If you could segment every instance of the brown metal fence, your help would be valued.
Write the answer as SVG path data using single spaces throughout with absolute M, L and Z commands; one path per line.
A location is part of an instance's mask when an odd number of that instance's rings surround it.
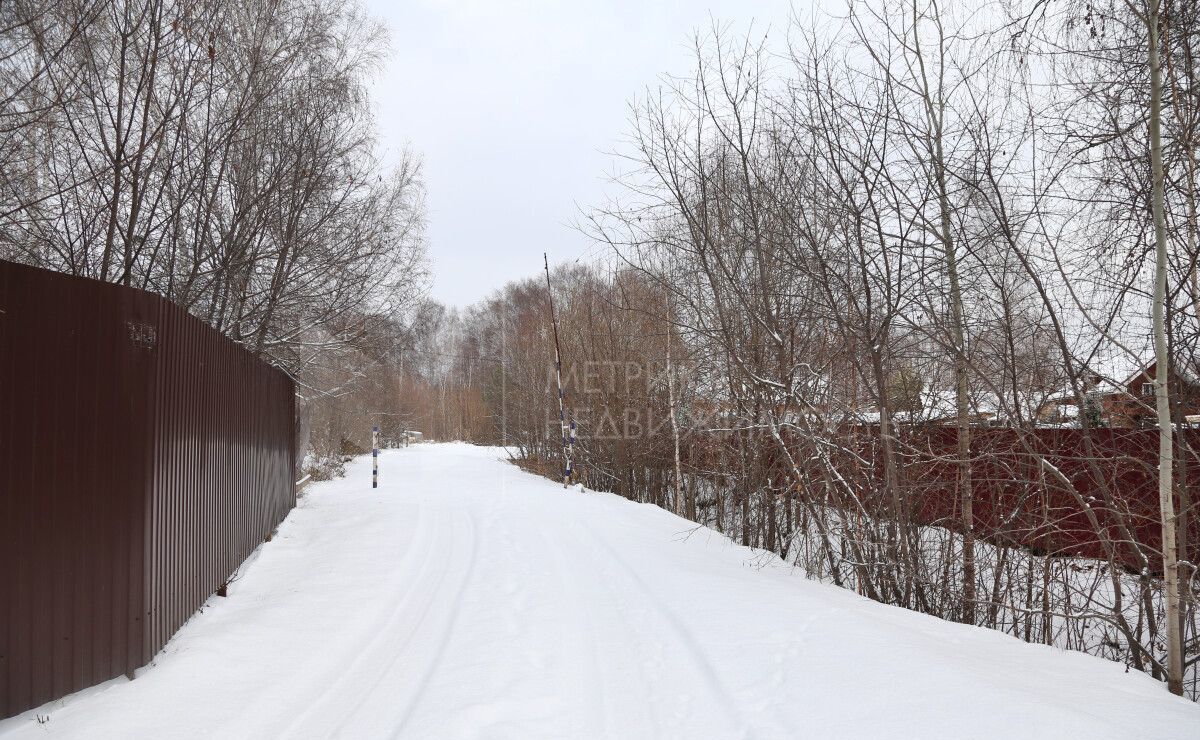
M 0 261 L 0 718 L 144 666 L 169 638 L 227 578 L 293 507 L 294 387 L 290 379 L 170 302 L 147 292 Z

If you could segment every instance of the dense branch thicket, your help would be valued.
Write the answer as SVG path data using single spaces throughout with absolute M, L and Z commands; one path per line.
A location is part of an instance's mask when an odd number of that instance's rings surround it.
M 140 288 L 164 295 L 293 375 L 301 389 L 302 428 L 331 431 L 314 441 L 324 448 L 340 444 L 340 431 L 309 423 L 309 414 L 328 416 L 387 360 L 375 335 L 396 323 L 420 295 L 424 271 L 422 236 L 423 195 L 418 162 L 407 154 L 387 173 L 376 156 L 366 82 L 384 50 L 385 36 L 353 3 L 306 0 L 199 1 L 145 0 L 74 0 L 50 3 L 3 0 L 0 11 L 0 257 Z

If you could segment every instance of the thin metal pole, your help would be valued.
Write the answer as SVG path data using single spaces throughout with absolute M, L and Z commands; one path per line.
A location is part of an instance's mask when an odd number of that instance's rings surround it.
M 570 438 L 565 414 L 564 393 L 561 375 L 561 354 L 548 265 L 548 257 L 544 252 L 544 263 L 555 348 L 555 365 L 560 417 L 561 447 L 564 459 L 563 480 L 564 489 L 569 486 L 572 471 L 571 464 L 571 456 L 573 431 Z
M 372 489 L 378 488 L 379 454 L 379 428 L 377 425 L 372 428 L 372 455 L 373 459 L 372 478 Z
M 507 411 L 506 388 L 506 342 L 508 311 L 507 295 L 503 299 L 501 314 L 501 341 L 502 341 L 500 362 L 501 368 L 501 386 L 502 406 L 501 415 L 502 437 L 502 446 L 507 449 Z

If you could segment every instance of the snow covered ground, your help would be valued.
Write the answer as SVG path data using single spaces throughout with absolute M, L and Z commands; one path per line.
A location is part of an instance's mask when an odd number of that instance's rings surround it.
M 0 737 L 159 738 L 708 738 L 1200 738 L 1200 706 L 1168 695 L 1162 684 L 1097 658 L 1023 643 L 1013 638 L 870 602 L 848 591 L 810 581 L 770 555 L 745 549 L 659 509 L 599 493 L 570 492 L 499 460 L 500 450 L 454 445 L 421 445 L 383 453 L 380 490 L 371 490 L 369 457 L 351 463 L 346 479 L 311 486 L 277 535 L 245 565 L 226 598 L 213 597 L 135 680 L 118 679 L 0 723 Z

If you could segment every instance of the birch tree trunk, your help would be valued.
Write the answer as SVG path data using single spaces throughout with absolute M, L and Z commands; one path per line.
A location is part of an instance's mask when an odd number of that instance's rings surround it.
M 686 509 L 684 505 L 681 470 L 680 443 L 674 389 L 673 370 L 671 354 L 672 335 L 671 330 L 671 316 L 668 315 L 667 331 L 666 362 L 668 401 L 674 450 L 674 509 L 677 516 L 686 517 Z
M 1148 33 L 1151 92 L 1149 124 L 1152 176 L 1152 205 L 1156 253 L 1153 310 L 1153 328 L 1156 364 L 1155 383 L 1156 407 L 1159 432 L 1159 455 L 1158 488 L 1160 506 L 1166 610 L 1168 688 L 1174 694 L 1183 695 L 1183 667 L 1178 556 L 1176 542 L 1176 519 L 1173 496 L 1173 433 L 1168 386 L 1170 362 L 1167 345 L 1165 319 L 1168 263 L 1164 203 L 1164 172 L 1161 135 L 1162 97 L 1162 74 L 1159 50 L 1159 0 L 1150 0 L 1145 18 Z

